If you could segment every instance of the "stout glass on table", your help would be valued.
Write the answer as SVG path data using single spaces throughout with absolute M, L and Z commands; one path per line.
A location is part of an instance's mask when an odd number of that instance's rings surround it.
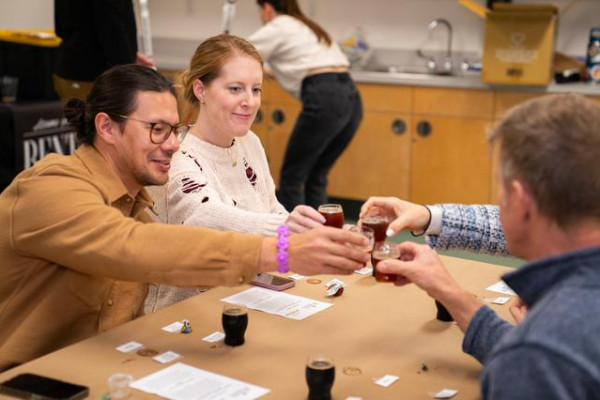
M 244 335 L 248 325 L 248 311 L 246 305 L 230 304 L 225 304 L 222 316 L 222 324 L 225 335 L 224 341 L 226 345 L 233 346 L 239 346 L 245 344 L 245 339 Z
M 317 355 L 309 356 L 307 361 L 305 375 L 307 384 L 309 389 L 308 400 L 331 400 L 331 390 L 334 382 L 335 374 L 335 366 L 331 357 L 319 354 Z

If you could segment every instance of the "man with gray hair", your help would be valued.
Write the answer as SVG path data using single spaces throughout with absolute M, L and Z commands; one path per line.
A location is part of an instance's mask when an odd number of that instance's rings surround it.
M 554 95 L 531 100 L 512 108 L 491 133 L 490 142 L 497 147 L 495 154 L 500 185 L 498 193 L 500 216 L 509 253 L 531 262 L 525 266 L 503 276 L 504 281 L 517 293 L 528 311 L 516 327 L 511 326 L 453 280 L 434 251 L 430 247 L 407 242 L 400 245 L 404 260 L 390 260 L 379 263 L 377 267 L 381 272 L 400 274 L 396 284 L 414 283 L 447 308 L 464 332 L 463 350 L 480 361 L 484 366 L 481 381 L 483 399 L 600 399 L 600 345 L 597 338 L 600 331 L 600 239 L 600 107 L 579 95 Z

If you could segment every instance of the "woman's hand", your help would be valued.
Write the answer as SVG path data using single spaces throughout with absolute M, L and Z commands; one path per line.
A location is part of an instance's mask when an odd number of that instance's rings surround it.
M 430 220 L 430 214 L 428 210 L 425 206 L 412 203 L 393 197 L 371 197 L 361 206 L 360 218 L 374 214 L 386 215 L 391 222 L 388 228 L 387 236 L 392 236 L 400 231 L 405 230 L 419 232 L 423 231 L 427 226 Z
M 309 206 L 303 205 L 299 205 L 290 213 L 286 222 L 289 227 L 291 233 L 302 233 L 315 228 L 322 226 L 326 219 L 315 209 Z

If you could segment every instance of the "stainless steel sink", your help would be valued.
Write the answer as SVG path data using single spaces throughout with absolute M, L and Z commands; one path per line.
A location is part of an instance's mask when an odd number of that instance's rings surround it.
M 451 76 L 455 74 L 451 73 L 431 72 L 424 65 L 423 67 L 417 66 L 380 65 L 372 65 L 365 68 L 364 69 L 365 72 L 374 72 L 396 74 L 424 75 L 431 77 L 434 76 Z

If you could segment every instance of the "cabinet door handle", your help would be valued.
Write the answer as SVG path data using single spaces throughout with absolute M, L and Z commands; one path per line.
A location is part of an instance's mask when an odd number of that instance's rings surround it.
M 404 121 L 401 119 L 395 119 L 392 123 L 391 128 L 393 133 L 397 135 L 401 135 L 405 133 L 406 129 L 406 125 Z
M 421 121 L 417 123 L 417 131 L 418 135 L 424 138 L 430 136 L 432 132 L 432 128 L 431 124 L 427 121 Z
M 260 123 L 263 119 L 263 114 L 262 109 L 259 109 L 257 112 L 257 113 L 253 122 L 254 123 Z
M 272 115 L 272 119 L 274 123 L 278 125 L 282 124 L 285 120 L 285 115 L 282 110 L 277 109 L 273 111 Z

